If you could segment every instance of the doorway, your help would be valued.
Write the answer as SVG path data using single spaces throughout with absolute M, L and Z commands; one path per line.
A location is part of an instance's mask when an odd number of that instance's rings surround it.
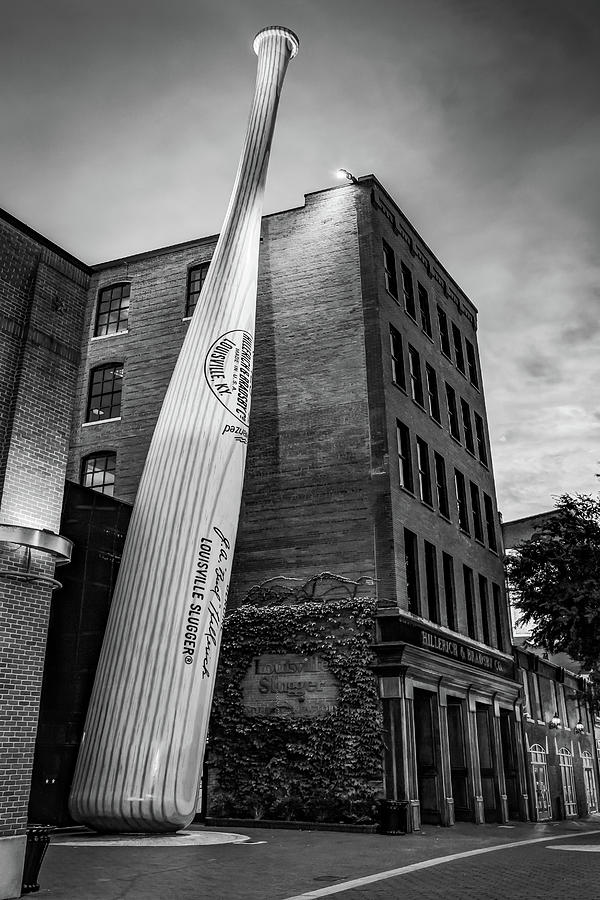
M 422 822 L 441 825 L 440 784 L 440 749 L 439 726 L 437 710 L 434 706 L 438 695 L 427 691 L 415 689 L 414 696 L 415 745 L 416 753 L 418 791 Z
M 485 822 L 495 822 L 499 820 L 496 781 L 496 770 L 491 717 L 491 709 L 487 704 L 476 703 L 477 735 Z
M 514 714 L 506 709 L 500 709 L 500 728 L 501 742 L 509 819 L 520 819 L 519 798 L 519 781 L 518 764 Z
M 451 783 L 454 802 L 454 816 L 457 821 L 473 821 L 473 811 L 470 803 L 469 778 L 467 763 L 467 747 L 465 738 L 466 716 L 465 702 L 457 697 L 448 697 L 447 711 Z

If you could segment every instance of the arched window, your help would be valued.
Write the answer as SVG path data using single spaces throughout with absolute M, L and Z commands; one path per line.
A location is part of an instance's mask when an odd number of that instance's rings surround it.
M 529 749 L 532 776 L 534 789 L 535 811 L 535 816 L 538 821 L 546 821 L 552 819 L 552 813 L 547 769 L 546 760 L 547 756 L 546 751 L 540 744 L 533 744 Z
M 130 299 L 130 283 L 120 283 L 103 288 L 99 293 L 97 305 L 94 336 L 103 336 L 127 330 Z
M 566 816 L 577 816 L 577 804 L 574 779 L 572 753 L 566 748 L 559 749 L 559 761 L 563 793 L 563 797 Z
M 121 414 L 121 403 L 123 376 L 123 363 L 111 363 L 95 368 L 91 371 L 86 419 L 87 422 L 106 421 L 104 420 L 119 418 Z
M 116 453 L 111 451 L 106 451 L 88 455 L 83 458 L 81 468 L 81 476 L 80 480 L 82 485 L 93 489 L 109 496 L 114 496 L 114 491 L 116 460 Z
M 586 798 L 589 813 L 598 811 L 598 805 L 596 783 L 594 772 L 592 755 L 590 751 L 584 751 L 580 754 L 582 755 L 584 783 Z
M 186 302 L 185 317 L 191 317 L 195 309 L 204 283 L 207 275 L 210 263 L 205 262 L 189 268 L 188 275 Z

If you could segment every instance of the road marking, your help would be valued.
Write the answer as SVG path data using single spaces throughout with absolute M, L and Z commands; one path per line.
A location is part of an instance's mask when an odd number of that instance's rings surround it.
M 562 845 L 555 846 L 546 848 L 547 849 L 571 851 L 600 853 L 600 845 L 578 845 L 574 846 Z
M 191 846 L 208 846 L 229 843 L 242 843 L 250 840 L 249 836 L 231 833 L 193 831 L 189 830 L 171 834 L 149 833 L 116 834 L 110 835 L 87 832 L 76 834 L 66 834 L 53 836 L 51 840 L 52 846 L 86 847 L 93 846 L 103 847 L 110 846 L 135 846 L 162 847 L 170 849 Z
M 549 841 L 561 839 L 563 840 L 595 834 L 600 834 L 600 829 L 570 835 L 556 835 L 507 843 L 463 852 L 427 860 L 344 882 L 285 898 L 285 900 L 313 900 L 356 888 L 371 884 L 401 875 L 440 865 L 449 862 L 497 851 L 512 849 L 518 847 Z

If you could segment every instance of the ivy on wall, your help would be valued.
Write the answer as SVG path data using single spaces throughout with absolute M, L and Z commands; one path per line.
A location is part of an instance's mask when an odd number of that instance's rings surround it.
M 382 723 L 375 676 L 371 668 L 376 600 L 360 597 L 310 599 L 286 605 L 285 601 L 273 604 L 272 591 L 264 594 L 269 606 L 246 604 L 236 609 L 226 619 L 220 656 L 218 682 L 212 711 L 208 758 L 216 770 L 216 786 L 211 792 L 211 814 L 216 815 L 273 819 L 365 823 L 375 820 L 376 802 L 382 791 Z M 336 710 L 316 717 L 298 717 L 244 714 L 241 683 L 255 656 L 274 654 L 320 655 L 339 684 Z M 261 603 L 260 593 L 251 600 Z

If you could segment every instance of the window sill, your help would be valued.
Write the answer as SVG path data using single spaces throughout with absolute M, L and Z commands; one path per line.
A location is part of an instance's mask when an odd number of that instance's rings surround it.
M 419 498 L 421 503 L 428 509 L 433 512 L 434 508 L 433 504 L 425 500 L 421 497 L 422 498 Z
M 459 531 L 466 536 L 470 538 L 471 538 L 470 532 L 466 529 L 463 527 L 459 525 Z
M 426 413 L 426 410 L 423 404 L 418 401 L 418 400 L 411 396 L 412 401 L 422 412 Z
M 449 524 L 453 524 L 449 515 L 446 515 L 442 512 L 438 510 L 438 514 L 443 520 Z
M 404 310 L 406 314 L 409 318 L 415 325 L 419 326 L 419 324 L 416 318 L 404 307 Z
M 123 329 L 118 331 L 103 335 L 96 335 L 92 336 L 91 341 L 94 342 L 116 337 L 123 335 L 129 334 L 129 329 Z
M 479 462 L 486 471 L 489 471 L 489 466 L 486 462 L 482 461 L 479 457 Z
M 387 294 L 394 300 L 396 304 L 400 305 L 399 297 L 395 295 L 386 287 L 385 289 Z
M 443 426 L 440 420 L 436 419 L 430 412 L 430 418 L 439 428 L 443 430 Z
M 449 435 L 454 442 L 458 445 L 462 447 L 462 444 L 459 438 L 455 437 L 450 431 L 449 434 Z
M 434 340 L 432 335 L 428 333 L 425 329 L 422 328 L 421 330 L 423 334 L 428 340 L 431 344 L 434 344 Z
M 86 422 L 82 423 L 82 427 L 86 427 L 105 424 L 121 421 L 121 416 L 107 419 L 100 419 L 93 421 Z
M 468 454 L 474 459 L 476 459 L 476 457 L 474 451 L 465 446 L 465 449 Z
M 416 499 L 416 497 L 414 491 L 409 488 L 404 486 L 405 485 L 400 484 L 400 490 L 414 499 Z
M 392 381 L 393 385 L 405 395 L 408 396 L 407 392 L 406 387 L 404 387 L 399 383 L 393 380 Z

